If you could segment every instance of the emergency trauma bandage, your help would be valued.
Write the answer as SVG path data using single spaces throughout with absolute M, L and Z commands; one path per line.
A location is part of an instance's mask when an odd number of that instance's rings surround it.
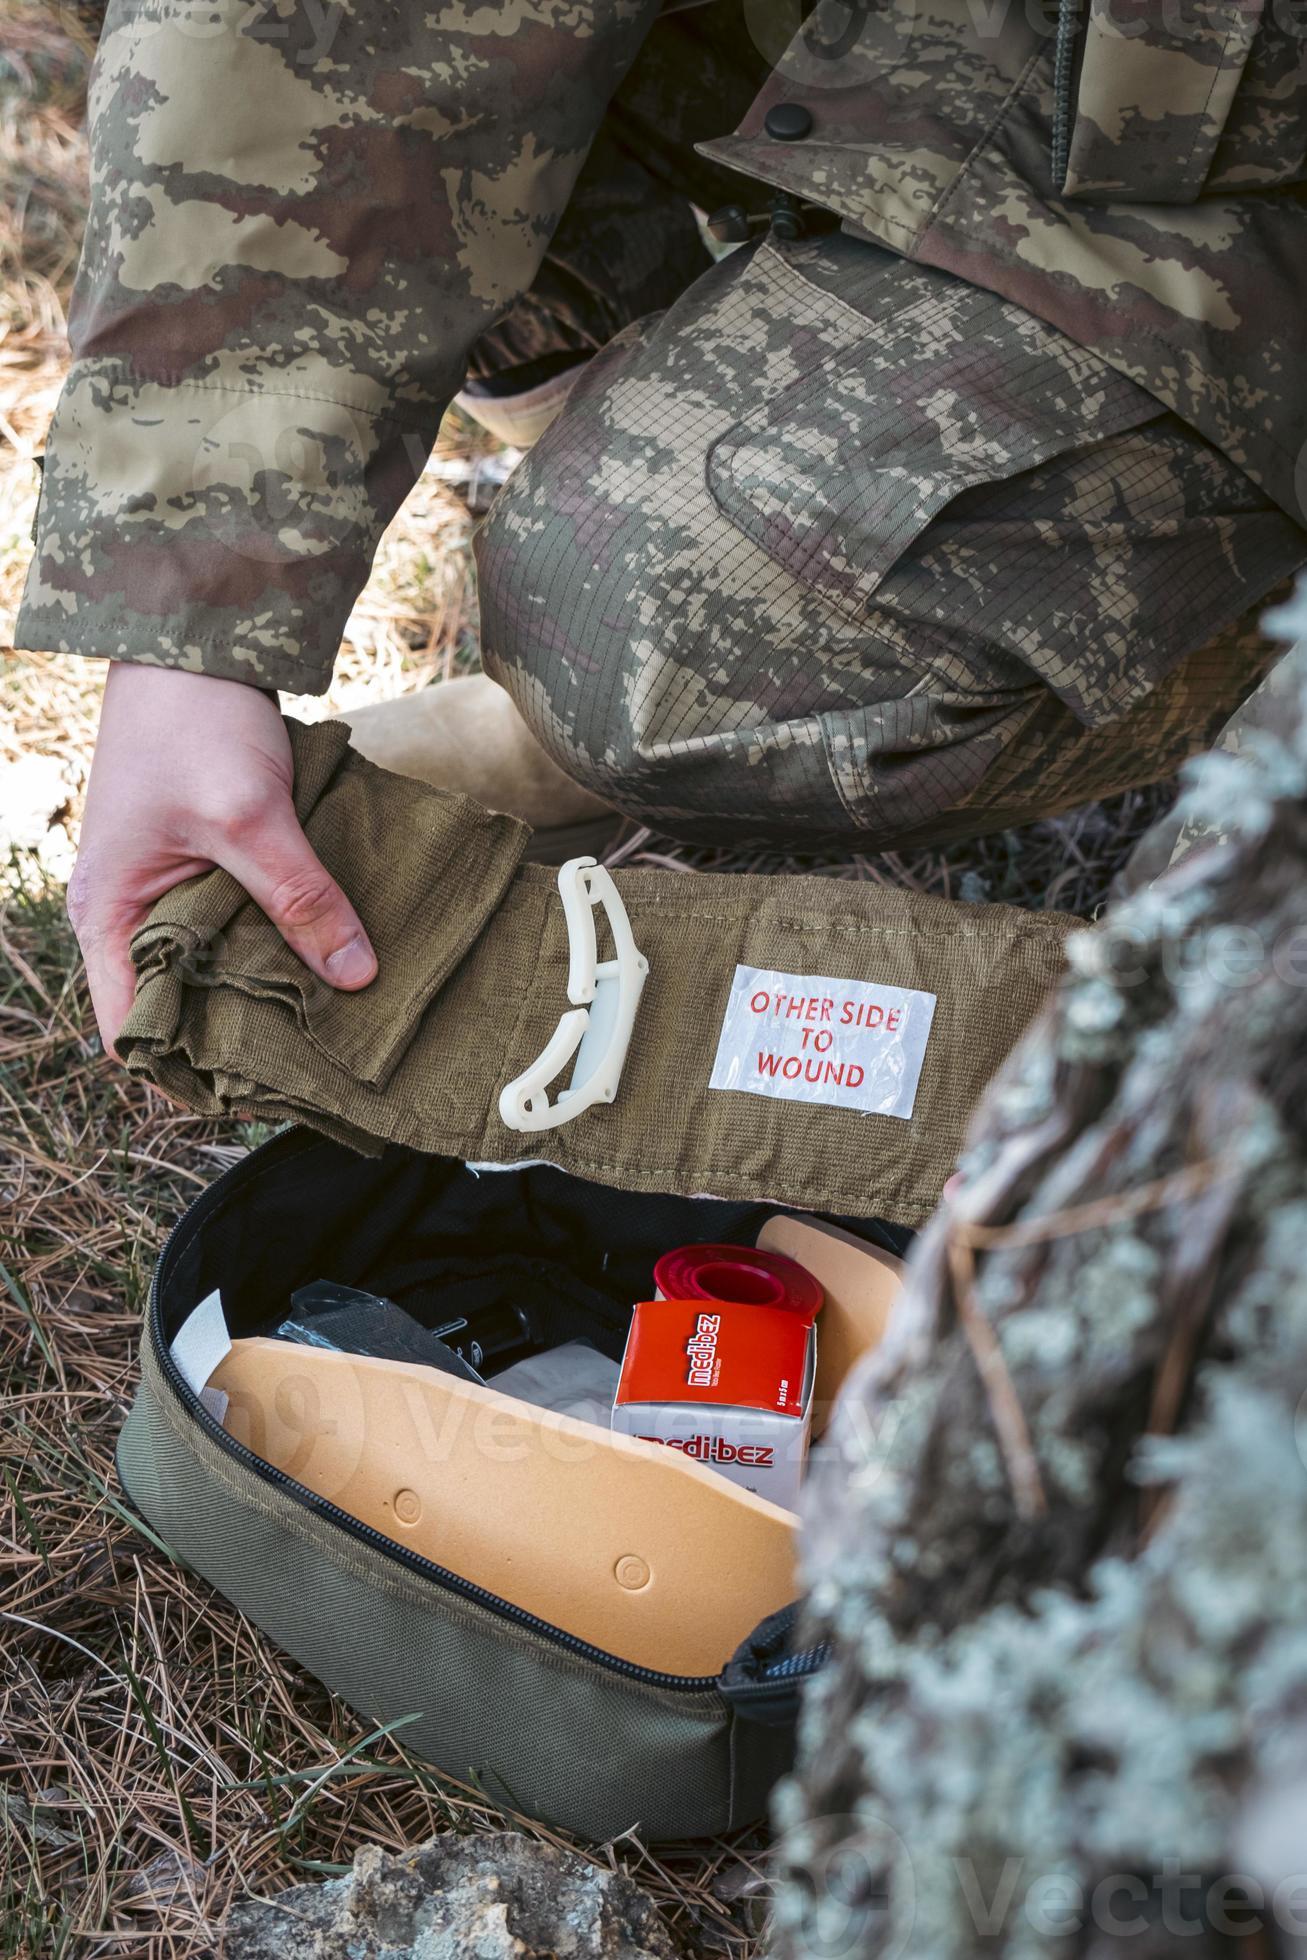
M 998 906 L 967 906 L 836 877 L 763 877 L 618 870 L 581 894 L 584 870 L 561 893 L 556 872 L 521 863 L 526 829 L 471 802 L 380 771 L 348 749 L 342 725 L 292 726 L 297 812 L 318 855 L 354 902 L 379 958 L 378 978 L 359 994 L 336 992 L 314 978 L 231 876 L 218 870 L 167 893 L 133 941 L 139 992 L 117 1043 L 127 1065 L 192 1109 L 298 1120 L 367 1152 L 390 1142 L 498 1166 L 540 1159 L 628 1189 L 782 1200 L 791 1205 L 924 1223 L 954 1166 L 970 1108 L 1058 976 L 1071 918 Z M 549 1086 L 575 1055 L 571 1091 Z

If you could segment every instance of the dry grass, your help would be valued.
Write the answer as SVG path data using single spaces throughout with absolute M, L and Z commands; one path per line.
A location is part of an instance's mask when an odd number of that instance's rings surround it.
M 503 1822 L 493 1808 L 406 1758 L 399 1738 L 374 1735 L 206 1587 L 181 1570 L 123 1505 L 112 1470 L 113 1441 L 134 1385 L 137 1324 L 155 1254 L 183 1204 L 257 1138 L 248 1127 L 189 1119 L 104 1063 L 61 906 L 92 743 L 101 674 L 95 664 L 0 651 L 0 768 L 45 758 L 51 823 L 0 875 L 0 1356 L 4 1395 L 0 1474 L 0 1956 L 199 1954 L 229 1899 L 341 1868 L 361 1841 L 398 1848 L 439 1830 L 471 1831 Z M 73 14 L 56 27 L 39 7 L 21 6 L 6 19 L 0 88 L 0 642 L 18 596 L 35 493 L 34 465 L 63 370 L 63 315 L 85 201 L 81 113 L 86 51 Z M 390 536 L 355 614 L 331 696 L 291 705 L 308 717 L 425 684 L 476 663 L 466 464 L 489 448 L 450 421 L 437 457 Z M 949 853 L 830 861 L 819 868 L 973 899 L 1000 898 L 1089 912 L 1163 793 L 1150 793 Z M 748 1847 L 720 1847 L 663 1863 L 627 1842 L 590 1855 L 630 1868 L 689 1930 L 698 1950 L 745 1953 L 758 1883 Z M 740 857 L 677 849 L 641 832 L 621 846 L 622 857 L 683 868 L 746 868 Z M 756 858 L 747 868 L 783 869 L 780 858 Z
M 196 1955 L 209 1949 L 208 1927 L 243 1890 L 265 1893 L 344 1866 L 361 1842 L 399 1848 L 442 1830 L 503 1828 L 504 1816 L 475 1793 L 438 1778 L 343 1707 L 207 1587 L 181 1569 L 123 1503 L 112 1469 L 113 1444 L 133 1388 L 138 1323 L 155 1257 L 170 1224 L 195 1192 L 259 1138 L 251 1126 L 211 1125 L 178 1113 L 100 1058 L 59 891 L 29 871 L 0 923 L 0 1388 L 0 1839 L 0 1952 L 9 1960 L 81 1954 Z M 691 1929 L 699 1951 L 742 1952 L 749 1853 L 722 1847 L 661 1864 L 632 1841 L 590 1854 L 629 1869 Z
M 178 1209 L 254 1139 L 248 1130 L 205 1124 L 176 1112 L 102 1063 L 92 1043 L 58 891 L 30 887 L 4 923 L 0 996 L 6 1244 L 0 1250 L 0 1357 L 6 1396 L 0 1466 L 4 1579 L 0 1640 L 0 1805 L 7 1806 L 7 1881 L 0 1884 L 0 1951 L 8 1956 L 199 1953 L 207 1946 L 206 1926 L 243 1890 L 265 1891 L 344 1866 L 362 1841 L 398 1848 L 439 1831 L 503 1827 L 500 1812 L 406 1759 L 399 1741 L 374 1735 L 203 1584 L 175 1566 L 124 1506 L 111 1469 L 114 1439 L 132 1390 L 137 1324 L 155 1254 Z M 700 1946 L 727 1944 L 734 1925 L 711 1888 L 724 1873 L 738 1890 L 740 1861 L 724 1852 L 663 1868 L 631 1843 L 598 1855 L 629 1867 L 679 1915 L 693 1912 Z

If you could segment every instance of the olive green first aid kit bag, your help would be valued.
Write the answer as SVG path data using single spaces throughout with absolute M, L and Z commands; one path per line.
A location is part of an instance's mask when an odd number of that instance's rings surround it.
M 467 801 L 379 771 L 350 750 L 342 724 L 291 726 L 297 812 L 318 855 L 352 898 L 379 956 L 377 980 L 352 996 L 321 986 L 229 876 L 216 870 L 167 894 L 134 940 L 138 995 L 118 1044 L 127 1066 L 191 1109 L 290 1123 L 201 1194 L 167 1240 L 151 1289 L 140 1387 L 118 1443 L 118 1472 L 130 1499 L 170 1549 L 371 1723 L 391 1725 L 405 1748 L 509 1808 L 598 1839 L 637 1828 L 649 1842 L 717 1834 L 758 1819 L 789 1759 L 799 1690 L 824 1657 L 800 1644 L 791 1514 L 684 1451 L 544 1409 L 475 1376 L 274 1340 L 297 1292 L 323 1281 L 392 1303 L 426 1330 L 465 1326 L 479 1362 L 507 1325 L 524 1352 L 568 1350 L 615 1370 L 659 1256 L 680 1245 L 752 1247 L 778 1215 L 809 1214 L 894 1254 L 931 1212 L 954 1165 L 971 1105 L 1058 978 L 1072 919 L 942 901 L 839 878 L 734 876 L 525 863 L 526 830 Z M 858 1353 L 829 1296 L 815 1339 L 818 1385 L 829 1398 Z

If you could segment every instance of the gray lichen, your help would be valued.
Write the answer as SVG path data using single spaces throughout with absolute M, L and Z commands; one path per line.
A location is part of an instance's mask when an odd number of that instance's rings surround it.
M 1307 1068 L 1307 644 L 1276 669 L 1271 724 L 1192 771 L 1182 815 L 1201 844 L 1074 946 L 1073 972 L 981 1107 L 956 1202 L 924 1234 L 891 1336 L 854 1382 L 809 1504 L 808 1557 L 815 1616 L 835 1652 L 804 1712 L 800 1767 L 778 1801 L 784 1868 L 775 1941 L 778 1954 L 1060 1960 L 1121 1949 L 1139 1955 L 1291 1951 L 1307 1934 L 1307 1894 L 1258 1817 L 1307 1810 Z M 1001 1359 L 1001 1379 L 980 1366 L 985 1328 Z

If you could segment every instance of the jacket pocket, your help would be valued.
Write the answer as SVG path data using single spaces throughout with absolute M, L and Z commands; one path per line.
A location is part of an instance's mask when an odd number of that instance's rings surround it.
M 1151 420 L 1163 413 L 1155 399 L 1090 352 L 997 295 L 901 261 L 889 261 L 895 275 L 878 294 L 878 309 L 857 323 L 847 345 L 817 362 L 800 380 L 744 417 L 715 441 L 708 458 L 708 485 L 720 509 L 783 568 L 852 618 L 862 620 L 887 576 L 933 520 L 964 492 L 1017 476 L 1063 454 Z
M 1091 0 L 1082 36 L 1076 36 L 1079 7 L 1064 10 L 1061 68 L 1066 78 L 1055 138 L 1054 176 L 1066 198 L 1179 205 L 1191 203 L 1207 188 L 1259 35 L 1260 7 L 1237 0 L 1196 0 L 1176 11 L 1149 0 Z M 1283 124 L 1286 102 L 1276 120 Z
M 1075 486 L 1060 481 L 1058 458 L 1076 475 L 1075 453 L 1163 414 L 1155 399 L 1088 351 L 999 296 L 887 255 L 861 261 L 839 248 L 834 291 L 808 289 L 814 318 L 841 331 L 802 378 L 725 430 L 709 452 L 706 479 L 719 509 L 793 579 L 809 588 L 842 619 L 840 680 L 817 718 L 833 786 L 851 823 L 884 841 L 914 836 L 970 799 L 1047 688 L 1084 721 L 1101 721 L 1120 711 L 1093 634 L 1082 629 L 1083 563 L 1060 547 L 1059 514 L 1076 510 Z M 803 260 L 798 255 L 777 267 L 777 304 L 798 335 L 807 325 L 793 291 Z M 1016 597 L 988 553 L 1025 554 Z M 1039 489 L 1000 486 L 1043 465 L 1056 480 Z M 932 542 L 922 536 L 943 517 Z

